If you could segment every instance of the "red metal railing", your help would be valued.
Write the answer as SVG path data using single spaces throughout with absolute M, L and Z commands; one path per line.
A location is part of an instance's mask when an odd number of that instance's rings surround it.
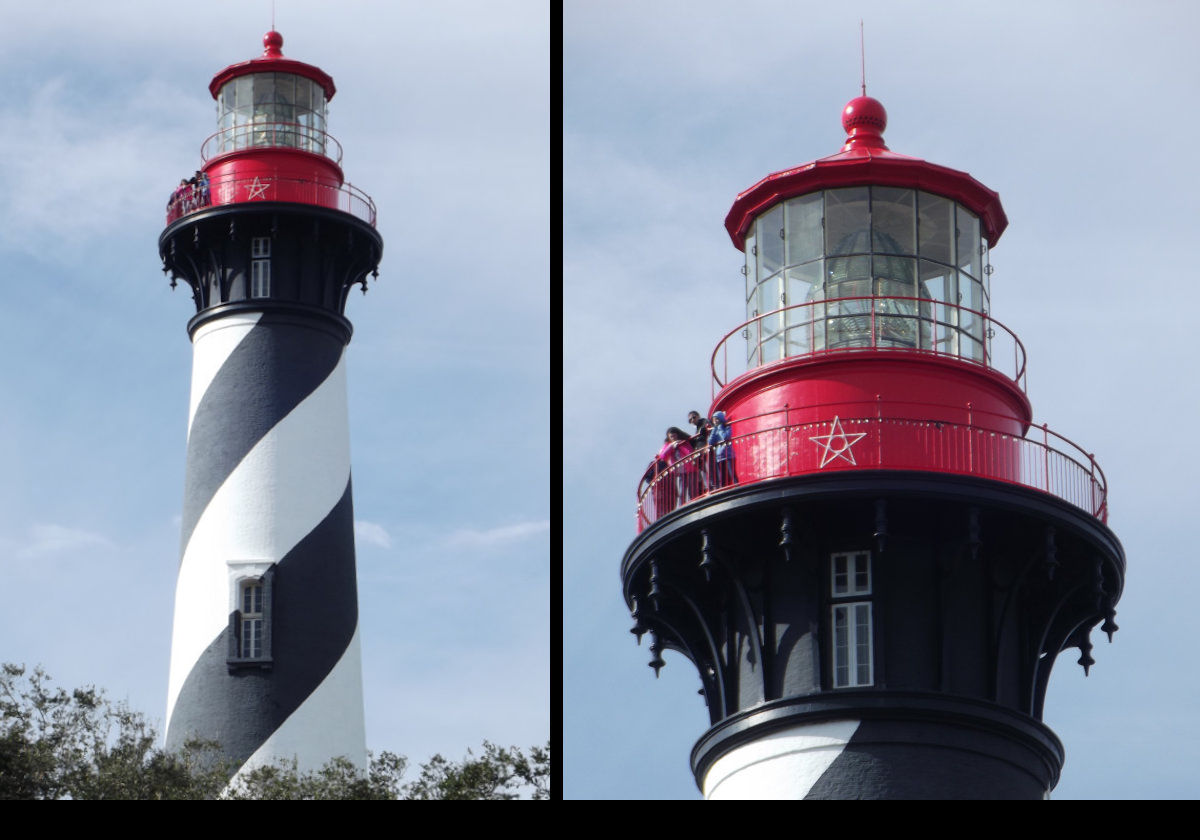
M 342 159 L 342 149 L 339 142 L 325 131 L 296 123 L 275 122 L 241 124 L 219 131 L 206 139 L 201 148 L 202 160 L 206 162 L 219 155 L 251 148 L 285 148 L 302 150 L 328 157 L 340 166 Z
M 678 507 L 737 486 L 799 475 L 855 469 L 912 470 L 974 476 L 1018 485 L 1051 494 L 1107 522 L 1107 489 L 1105 476 L 1092 455 L 1044 425 L 1032 427 L 1024 438 L 970 425 L 903 418 L 863 417 L 794 425 L 786 423 L 786 410 L 777 413 L 780 422 L 771 425 L 769 414 L 754 418 L 757 430 L 732 437 L 736 483 L 720 487 L 712 454 L 706 447 L 669 466 L 662 464 L 655 474 L 644 476 L 637 489 L 637 531 Z
M 211 206 L 258 201 L 276 201 L 317 205 L 347 212 L 375 227 L 376 223 L 376 207 L 369 195 L 348 183 L 339 185 L 313 180 L 259 174 L 252 176 L 218 178 L 210 182 L 206 191 L 199 186 L 182 186 L 172 195 L 167 207 L 167 225 L 183 216 Z
M 713 395 L 740 374 L 790 359 L 821 356 L 843 352 L 889 350 L 954 358 L 995 370 L 1025 389 L 1026 357 L 1022 343 L 1010 329 L 984 312 L 927 298 L 885 296 L 859 296 L 801 303 L 756 316 L 727 333 L 712 352 Z M 730 341 L 736 336 L 747 340 L 750 351 L 744 354 L 736 350 L 731 364 Z

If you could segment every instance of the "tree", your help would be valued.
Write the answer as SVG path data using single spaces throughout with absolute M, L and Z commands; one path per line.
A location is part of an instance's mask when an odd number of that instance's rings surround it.
M 527 793 L 532 799 L 547 799 L 551 746 L 530 748 L 528 755 L 516 747 L 502 748 L 485 741 L 482 754 L 476 758 L 469 749 L 462 762 L 450 762 L 438 754 L 421 766 L 416 782 L 402 783 L 407 760 L 388 751 L 372 757 L 366 773 L 344 758 L 334 759 L 317 771 L 301 772 L 296 762 L 283 760 L 243 773 L 230 783 L 233 768 L 221 755 L 218 743 L 190 741 L 179 754 L 157 748 L 158 735 L 141 714 L 108 699 L 95 686 L 69 691 L 50 687 L 51 680 L 39 667 L 27 675 L 24 666 L 0 665 L 0 799 L 516 799 Z
M 4 663 L 0 668 L 0 799 L 188 799 L 213 797 L 224 787 L 227 773 L 215 744 L 193 742 L 179 755 L 156 749 L 157 734 L 140 713 L 130 710 L 125 703 L 111 704 L 95 686 L 68 691 L 50 686 L 51 679 L 38 667 L 26 679 L 24 667 Z
M 422 766 L 420 776 L 416 781 L 404 786 L 402 798 L 421 800 L 503 800 L 519 798 L 523 789 L 531 789 L 531 798 L 535 800 L 549 799 L 548 783 L 550 771 L 550 743 L 543 748 L 532 747 L 528 757 L 514 747 L 504 749 L 485 740 L 483 754 L 476 759 L 469 750 L 466 758 L 459 764 L 447 761 L 439 753 Z

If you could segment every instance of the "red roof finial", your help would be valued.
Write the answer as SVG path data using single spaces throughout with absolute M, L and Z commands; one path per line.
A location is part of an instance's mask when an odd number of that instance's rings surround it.
M 264 57 L 277 58 L 282 57 L 283 36 L 273 29 L 263 36 L 264 53 Z
M 845 106 L 842 116 L 842 125 L 847 134 L 847 141 L 843 147 L 844 151 L 859 148 L 887 149 L 882 136 L 887 124 L 887 113 L 881 102 L 869 96 L 860 96 L 853 99 Z

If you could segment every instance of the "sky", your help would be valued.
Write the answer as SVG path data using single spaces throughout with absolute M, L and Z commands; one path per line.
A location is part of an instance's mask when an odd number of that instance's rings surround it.
M 336 80 L 327 129 L 343 145 L 346 180 L 373 196 L 385 249 L 378 276 L 365 296 L 354 290 L 346 311 L 356 330 L 347 355 L 350 425 L 368 747 L 424 761 L 437 752 L 457 760 L 486 741 L 522 747 L 544 744 L 551 734 L 550 577 L 550 160 L 549 18 L 543 5 L 522 0 L 453 0 L 436 3 L 276 1 L 274 15 L 286 56 L 320 66 Z M 4 265 L 0 381 L 0 661 L 42 665 L 64 687 L 95 684 L 163 726 L 179 542 L 192 352 L 185 326 L 195 310 L 184 285 L 172 292 L 157 253 L 167 199 L 178 181 L 200 167 L 200 144 L 218 128 L 208 81 L 225 66 L 259 56 L 273 17 L 271 0 L 207 0 L 202 5 L 136 1 L 33 3 L 0 0 L 0 265 Z
M 657 681 L 633 635 L 618 575 L 621 559 L 634 535 L 635 485 L 669 425 L 685 426 L 687 411 L 710 406 L 709 356 L 721 337 L 744 321 L 742 255 L 730 243 L 722 223 L 736 195 L 768 174 L 837 152 L 844 139 L 839 114 L 860 86 L 859 20 L 864 20 L 867 92 L 889 111 L 885 140 L 892 150 L 968 172 L 1000 194 L 1010 225 L 991 254 L 992 315 L 1017 333 L 1028 352 L 1028 391 L 1035 417 L 1095 454 L 1110 483 L 1110 525 L 1124 545 L 1129 570 L 1113 645 L 1096 633 L 1091 675 L 1085 678 L 1073 650 L 1060 656 L 1050 682 L 1043 721 L 1063 740 L 1067 756 L 1056 799 L 1179 798 L 1200 796 L 1200 674 L 1190 663 L 1191 598 L 1200 581 L 1193 555 L 1200 450 L 1190 430 L 1200 412 L 1200 382 L 1195 375 L 1197 168 L 1188 161 L 1200 118 L 1195 106 L 1200 60 L 1192 45 L 1200 7 L 1175 2 L 853 3 L 576 0 L 565 5 L 563 24 L 563 792 L 568 798 L 700 798 L 689 768 L 689 752 L 708 724 L 692 663 L 671 651 Z

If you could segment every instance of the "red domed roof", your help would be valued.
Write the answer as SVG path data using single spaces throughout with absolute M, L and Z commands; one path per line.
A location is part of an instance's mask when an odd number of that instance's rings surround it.
M 847 134 L 846 142 L 838 153 L 800 166 L 768 175 L 738 196 L 725 220 L 725 226 L 735 246 L 742 251 L 746 234 L 756 217 L 780 201 L 824 189 L 871 185 L 919 189 L 956 201 L 978 215 L 990 247 L 994 246 L 1008 223 L 998 194 L 966 173 L 916 158 L 891 152 L 882 139 L 887 125 L 887 113 L 881 102 L 862 95 L 851 100 L 843 109 L 842 124 Z
M 284 57 L 282 52 L 283 38 L 279 32 L 272 30 L 263 35 L 264 52 L 260 57 L 228 66 L 213 77 L 209 87 L 214 100 L 218 97 L 220 89 L 231 80 L 241 76 L 255 73 L 278 72 L 295 74 L 307 78 L 322 87 L 327 101 L 332 99 L 336 92 L 336 88 L 332 79 L 329 75 L 316 66 Z

